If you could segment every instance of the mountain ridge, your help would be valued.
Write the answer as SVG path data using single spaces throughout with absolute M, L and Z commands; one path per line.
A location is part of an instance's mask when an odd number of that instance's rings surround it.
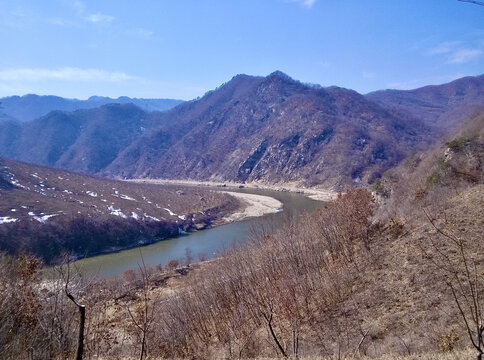
M 418 118 L 426 118 L 429 122 L 454 129 L 458 127 L 460 123 L 476 112 L 484 108 L 484 74 L 477 76 L 467 76 L 442 85 L 430 85 L 410 90 L 382 90 L 369 93 L 364 96 L 384 106 L 397 109 L 401 111 L 407 112 Z
M 138 106 L 146 111 L 165 111 L 185 101 L 180 100 L 170 99 L 155 99 L 133 98 L 122 96 L 115 98 L 100 96 L 92 96 L 85 100 L 73 99 L 50 95 L 27 94 L 22 96 L 11 96 L 0 98 L 0 121 L 11 120 L 16 120 L 22 122 L 27 122 L 41 117 L 46 115 L 52 111 L 73 111 L 83 109 L 90 109 L 113 103 L 118 103 L 122 104 L 131 103 Z
M 363 95 L 353 90 L 333 86 L 321 87 L 302 83 L 277 70 L 265 77 L 240 74 L 198 99 L 186 102 L 164 112 L 148 112 L 134 105 L 123 104 L 105 105 L 100 108 L 70 112 L 55 112 L 23 125 L 6 121 L 0 124 L 0 156 L 40 164 L 116 178 L 141 178 L 150 177 L 167 179 L 248 182 L 275 184 L 290 182 L 306 187 L 319 186 L 340 190 L 353 186 L 369 183 L 414 151 L 423 150 L 456 126 L 474 109 L 478 109 L 484 102 L 484 76 L 468 77 L 446 84 L 407 91 L 389 90 Z M 50 138 L 46 145 L 38 141 L 39 138 Z M 63 136 L 63 130 L 69 135 L 66 140 L 59 141 Z

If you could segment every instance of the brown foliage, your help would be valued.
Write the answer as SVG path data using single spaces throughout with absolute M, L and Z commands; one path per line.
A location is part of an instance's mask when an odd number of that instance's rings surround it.
M 266 234 L 234 249 L 208 267 L 201 275 L 192 277 L 188 287 L 173 297 L 163 301 L 159 314 L 154 352 L 162 356 L 197 357 L 212 357 L 216 356 L 245 357 L 268 355 L 296 356 L 304 349 L 314 348 L 314 341 L 326 341 L 323 331 L 334 325 L 327 322 L 332 309 L 350 293 L 353 285 L 358 278 L 359 255 L 366 249 L 369 220 L 372 213 L 371 196 L 364 190 L 353 190 L 318 212 L 304 217 L 272 234 Z

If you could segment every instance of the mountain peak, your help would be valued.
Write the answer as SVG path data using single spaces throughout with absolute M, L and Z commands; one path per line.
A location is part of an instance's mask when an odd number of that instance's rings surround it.
M 280 79 L 292 81 L 296 81 L 288 75 L 281 71 L 277 70 L 267 76 L 268 79 Z
M 88 101 L 97 101 L 110 99 L 111 101 L 111 98 L 102 96 L 93 95 L 88 98 Z

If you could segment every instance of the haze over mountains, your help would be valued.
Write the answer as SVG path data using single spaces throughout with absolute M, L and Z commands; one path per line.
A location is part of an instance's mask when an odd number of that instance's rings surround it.
M 483 108 L 484 104 L 483 100 L 484 86 L 484 75 L 472 77 L 472 76 L 462 78 L 443 85 L 437 85 L 426 86 L 418 89 L 405 91 L 393 90 L 385 90 L 373 92 L 366 95 L 367 98 L 385 107 L 395 108 L 409 113 L 413 116 L 423 119 L 427 122 L 446 129 L 458 127 L 461 122 L 477 111 Z
M 369 183 L 414 151 L 424 149 L 454 128 L 471 113 L 484 107 L 484 76 L 466 77 L 447 84 L 408 91 L 386 90 L 363 95 L 351 90 L 335 87 L 322 88 L 301 83 L 280 72 L 275 72 L 266 77 L 240 75 L 199 99 L 183 103 L 165 112 L 149 112 L 131 104 L 112 104 L 93 109 L 70 112 L 54 111 L 38 119 L 22 124 L 11 122 L 0 123 L 0 156 L 38 164 L 112 177 L 145 177 L 245 182 L 257 181 L 271 184 L 293 182 L 306 186 L 318 185 L 338 189 L 362 183 Z
M 87 109 L 96 108 L 106 104 L 117 103 L 125 104 L 130 103 L 134 104 L 146 111 L 165 111 L 183 102 L 182 100 L 166 99 L 153 99 L 131 98 L 123 96 L 116 99 L 107 97 L 93 96 L 86 100 L 70 99 L 54 96 L 41 96 L 32 94 L 21 96 L 13 96 L 0 98 L 0 121 L 11 120 L 16 120 L 22 122 L 30 121 L 45 115 L 54 110 L 65 111 L 73 111 L 81 109 Z

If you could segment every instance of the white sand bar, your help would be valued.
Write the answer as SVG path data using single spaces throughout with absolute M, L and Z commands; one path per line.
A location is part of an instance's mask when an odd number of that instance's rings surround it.
M 224 218 L 224 221 L 230 222 L 239 221 L 249 217 L 255 217 L 262 216 L 266 214 L 278 212 L 282 210 L 283 204 L 278 200 L 274 198 L 267 196 L 243 193 L 224 191 L 226 193 L 237 198 L 245 205 L 243 209 Z
M 154 179 L 146 179 L 124 179 L 127 181 L 141 183 L 147 183 L 165 185 L 176 185 L 197 186 L 237 188 L 241 186 L 248 189 L 265 189 L 275 191 L 288 191 L 302 194 L 315 200 L 327 202 L 335 200 L 339 193 L 331 189 L 311 188 L 300 187 L 295 183 L 288 183 L 271 185 L 254 182 L 241 184 L 242 183 L 228 182 L 198 181 L 194 180 Z

